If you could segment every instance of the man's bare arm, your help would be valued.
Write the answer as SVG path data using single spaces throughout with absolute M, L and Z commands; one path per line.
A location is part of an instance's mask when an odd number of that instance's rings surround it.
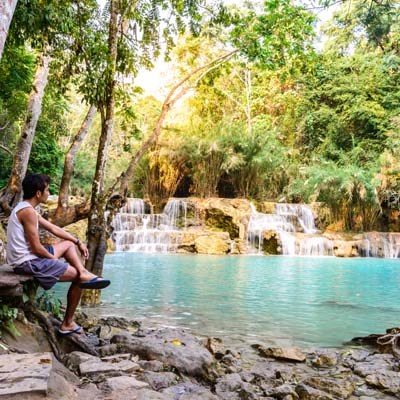
M 47 251 L 45 247 L 40 243 L 38 228 L 38 215 L 36 211 L 31 207 L 27 207 L 18 212 L 17 216 L 22 225 L 23 225 L 25 234 L 30 246 L 33 253 L 39 257 L 45 258 L 56 259 L 53 255 Z
M 74 244 L 77 242 L 77 238 L 72 235 L 61 228 L 53 224 L 45 219 L 41 216 L 39 214 L 39 225 L 60 239 L 72 241 Z
M 79 250 L 85 259 L 87 259 L 89 255 L 88 249 L 87 248 L 85 244 L 72 235 L 63 229 L 53 224 L 45 219 L 41 216 L 39 214 L 39 224 L 45 229 L 57 237 L 61 239 L 67 240 L 71 241 L 78 246 Z M 77 241 L 78 240 L 78 244 Z

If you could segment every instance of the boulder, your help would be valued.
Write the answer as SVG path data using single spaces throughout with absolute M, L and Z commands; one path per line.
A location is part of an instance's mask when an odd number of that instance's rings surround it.
M 116 377 L 107 378 L 101 385 L 101 389 L 108 391 L 116 391 L 135 390 L 139 389 L 148 388 L 149 384 L 145 382 L 138 380 L 133 376 L 120 376 Z
M 227 254 L 230 250 L 231 245 L 230 244 L 230 240 L 228 232 L 210 232 L 209 234 L 196 238 L 194 243 L 195 247 L 197 253 L 202 254 L 213 254 L 220 255 Z
M 129 352 L 146 360 L 157 360 L 168 366 L 173 367 L 182 373 L 192 376 L 206 377 L 214 360 L 210 353 L 201 343 L 198 339 L 184 330 L 178 329 L 165 328 L 157 331 L 140 331 L 133 334 L 117 335 L 112 338 L 111 342 L 117 345 L 119 352 Z
M 124 360 L 117 362 L 112 363 L 110 362 L 104 362 L 99 359 L 95 360 L 91 359 L 84 362 L 79 365 L 79 371 L 81 376 L 90 377 L 95 380 L 101 380 L 105 376 L 116 376 L 121 375 L 124 373 L 130 373 L 139 370 L 140 368 L 138 364 L 129 360 Z
M 146 371 L 160 372 L 160 371 L 164 369 L 164 365 L 162 362 L 155 360 L 149 361 L 143 360 L 139 360 L 138 363 L 141 368 Z
M 335 240 L 334 243 L 334 255 L 337 257 L 358 257 L 359 255 L 358 251 L 358 247 L 360 243 L 357 241 L 351 241 Z
M 253 345 L 252 347 L 257 349 L 260 355 L 273 358 L 296 362 L 303 362 L 307 359 L 305 355 L 299 348 L 293 347 L 284 348 L 278 347 L 264 347 L 260 345 Z
M 296 386 L 295 390 L 298 395 L 300 400 L 335 400 L 335 398 L 327 393 L 304 384 L 300 384 Z
M 229 233 L 231 239 L 239 238 L 240 239 L 245 239 L 247 226 L 251 213 L 251 205 L 249 201 L 244 199 L 211 198 L 204 199 L 194 198 L 190 198 L 186 200 L 191 204 L 193 204 L 196 212 L 204 222 L 206 226 Z
M 241 399 L 256 400 L 262 398 L 262 393 L 261 389 L 256 386 L 242 380 L 240 375 L 237 373 L 232 373 L 224 376 L 218 379 L 215 387 L 215 391 L 219 398 L 226 400 L 237 400 Z
M 218 400 L 218 398 L 207 389 L 197 384 L 191 383 L 183 383 L 181 384 L 175 385 L 163 390 L 162 393 L 164 394 L 173 395 L 175 399 L 184 400 Z
M 82 352 L 78 351 L 74 351 L 66 355 L 63 361 L 66 366 L 72 371 L 76 372 L 80 370 L 79 369 L 80 365 L 86 362 L 91 361 L 96 362 L 99 360 L 98 357 Z
M 289 384 L 284 384 L 265 390 L 266 395 L 276 398 L 280 399 L 287 398 L 298 399 L 299 397 L 293 387 Z
M 158 391 L 176 384 L 180 378 L 172 372 L 158 372 L 146 371 L 143 375 L 144 380 L 151 386 L 151 388 Z
M 317 377 L 316 376 L 305 379 L 302 383 L 312 387 L 316 389 L 321 390 L 328 393 L 341 399 L 348 399 L 353 393 L 356 387 L 355 383 L 350 379 L 340 379 L 324 377 Z
M 263 253 L 269 255 L 275 255 L 280 254 L 279 248 L 280 238 L 279 234 L 275 231 L 267 230 L 269 231 L 264 231 L 262 235 L 262 243 L 261 245 Z
M 135 397 L 121 397 L 121 393 L 118 393 L 120 397 L 116 397 L 115 400 L 121 400 L 119 399 L 130 400 L 176 400 L 176 397 L 172 394 L 166 393 L 162 393 L 149 389 L 140 389 L 135 395 Z
M 18 352 L 23 353 L 42 353 L 51 352 L 51 347 L 48 341 L 46 333 L 40 325 L 27 321 L 23 313 L 20 310 L 18 316 L 14 322 L 14 326 L 21 336 L 14 336 L 8 332 L 1 332 L 1 339 L 6 342 L 8 347 L 12 349 L 18 349 Z M 19 339 L 23 337 L 23 341 Z
M 171 237 L 172 242 L 178 242 L 177 253 L 188 253 L 211 254 L 221 255 L 229 253 L 231 250 L 231 241 L 228 232 L 220 232 L 204 230 L 189 230 L 175 233 Z
M 0 356 L 0 399 L 14 399 L 18 400 L 43 397 L 47 396 L 47 398 L 64 400 L 77 398 L 74 389 L 74 385 L 80 384 L 78 378 L 69 371 L 53 357 L 52 353 L 44 353 L 20 354 L 9 354 Z
M 220 359 L 225 355 L 227 351 L 223 343 L 222 339 L 218 338 L 210 337 L 206 338 L 202 341 L 202 342 L 205 347 L 209 350 L 211 354 L 213 354 L 215 358 L 219 360 Z
M 314 367 L 321 368 L 328 368 L 337 365 L 338 361 L 338 356 L 335 352 L 327 351 L 319 351 L 311 360 L 311 362 Z
M 0 265 L 0 296 L 5 296 L 22 297 L 23 293 L 23 287 L 24 283 L 29 281 L 33 281 L 32 276 L 28 275 L 18 275 L 14 273 L 12 267 L 6 264 L 4 265 Z

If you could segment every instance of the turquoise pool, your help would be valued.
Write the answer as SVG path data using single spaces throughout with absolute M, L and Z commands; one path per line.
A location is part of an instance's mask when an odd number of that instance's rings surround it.
M 190 327 L 195 333 L 251 342 L 263 342 L 268 344 L 309 346 L 338 346 L 353 337 L 383 331 L 388 327 L 400 325 L 399 289 L 400 285 L 400 260 L 364 258 L 350 259 L 325 258 L 180 255 L 166 254 L 115 253 L 106 257 L 104 276 L 112 280 L 112 285 L 103 291 L 101 307 L 88 311 L 103 315 L 117 315 L 144 321 L 146 326 L 161 325 Z M 66 284 L 58 284 L 56 291 L 64 299 Z

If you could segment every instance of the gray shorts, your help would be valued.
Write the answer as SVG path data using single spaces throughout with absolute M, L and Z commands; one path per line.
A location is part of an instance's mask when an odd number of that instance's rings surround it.
M 33 275 L 44 289 L 48 290 L 54 286 L 64 274 L 67 269 L 68 264 L 59 260 L 54 259 L 42 258 L 36 258 L 25 262 L 20 265 L 14 267 L 14 272 L 17 274 L 22 274 Z M 54 256 L 54 250 L 53 246 L 49 245 L 44 247 Z

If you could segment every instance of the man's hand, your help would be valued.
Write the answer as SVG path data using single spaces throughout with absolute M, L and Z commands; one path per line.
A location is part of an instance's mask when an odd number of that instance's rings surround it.
M 83 258 L 87 260 L 89 257 L 89 252 L 87 247 L 84 243 L 80 241 L 77 246 L 80 252 L 83 257 Z

